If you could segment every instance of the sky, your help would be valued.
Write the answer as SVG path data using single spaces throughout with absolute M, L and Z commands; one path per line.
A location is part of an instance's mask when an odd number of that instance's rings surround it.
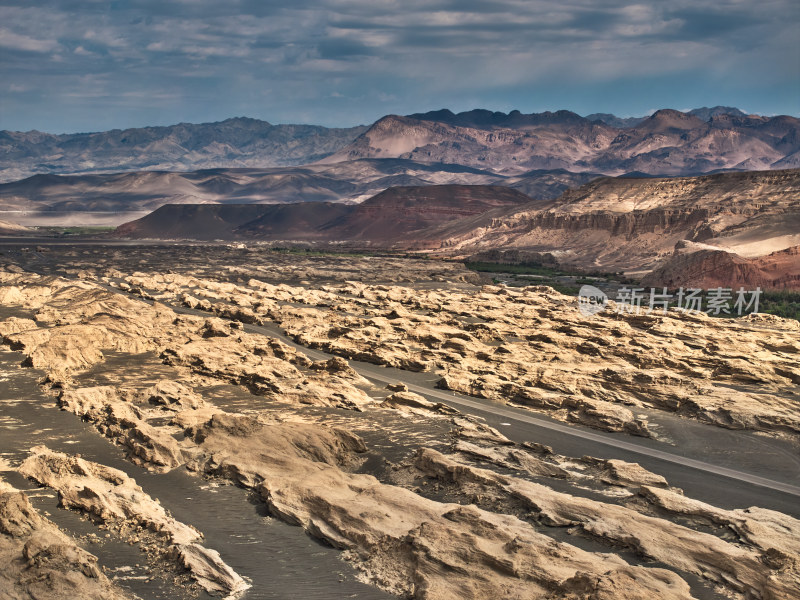
M 565 109 L 582 114 L 608 112 L 623 116 L 641 116 L 662 108 L 686 109 L 718 105 L 735 106 L 752 113 L 800 115 L 800 3 L 795 0 L 665 0 L 633 3 L 620 0 L 320 0 L 90 0 L 0 0 L 0 129 L 62 133 L 190 122 L 213 122 L 240 115 L 280 123 L 310 123 L 331 126 L 366 125 L 387 114 L 405 114 L 447 108 L 456 112 L 476 108 L 529 113 Z

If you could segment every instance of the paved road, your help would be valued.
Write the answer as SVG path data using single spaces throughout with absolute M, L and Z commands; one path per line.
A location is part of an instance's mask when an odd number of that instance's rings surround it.
M 724 506 L 738 507 L 755 505 L 764 506 L 773 501 L 791 514 L 800 514 L 800 486 L 770 479 L 751 473 L 717 465 L 653 447 L 654 440 L 642 440 L 623 434 L 607 434 L 582 427 L 562 424 L 536 415 L 529 411 L 434 388 L 433 383 L 439 378 L 428 375 L 424 384 L 419 374 L 352 361 L 348 361 L 355 370 L 363 376 L 383 384 L 401 381 L 407 385 L 409 390 L 432 400 L 442 402 L 465 413 L 485 417 L 494 417 L 493 421 L 504 434 L 517 441 L 542 441 L 543 430 L 549 433 L 547 444 L 554 438 L 572 438 L 572 443 L 568 442 L 561 447 L 573 448 L 573 455 L 591 454 L 607 458 L 625 457 L 622 460 L 632 460 L 665 475 L 673 485 L 690 485 L 694 487 L 705 478 L 705 485 L 712 493 L 706 495 Z M 289 339 L 280 328 L 274 325 L 248 325 L 244 328 L 252 333 L 260 333 L 276 337 L 317 360 L 330 358 L 330 354 L 306 348 Z M 695 471 L 695 475 L 684 479 L 677 473 L 687 469 Z M 734 486 L 732 481 L 762 489 L 750 489 Z M 749 500 L 749 504 L 731 503 L 732 499 Z M 768 499 L 764 497 L 764 492 L 781 494 Z M 609 456 L 609 450 L 622 451 L 615 456 Z M 665 463 L 672 466 L 665 471 Z M 199 314 L 206 314 L 199 311 L 190 311 Z M 511 431 L 506 428 L 515 425 Z
M 561 434 L 572 436 L 642 455 L 733 479 L 800 497 L 800 487 L 768 479 L 755 475 L 681 456 L 660 450 L 646 447 L 623 439 L 611 438 L 593 432 L 543 420 L 532 415 L 521 414 L 506 407 L 439 390 L 431 389 L 405 382 L 410 391 L 430 397 L 469 412 L 473 410 L 485 412 L 511 420 L 555 431 Z M 361 367 L 356 369 L 365 377 L 385 383 L 393 383 L 399 381 L 395 375 L 387 376 Z

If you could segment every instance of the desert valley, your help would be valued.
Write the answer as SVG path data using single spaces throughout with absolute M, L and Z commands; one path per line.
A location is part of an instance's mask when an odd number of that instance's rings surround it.
M 278 125 L 252 119 L 66 135 L 0 132 L 0 509 L 0 599 L 379 598 L 456 599 L 793 599 L 800 586 L 800 119 L 714 107 L 622 119 L 609 114 L 438 111 L 383 117 L 371 125 L 348 128 Z

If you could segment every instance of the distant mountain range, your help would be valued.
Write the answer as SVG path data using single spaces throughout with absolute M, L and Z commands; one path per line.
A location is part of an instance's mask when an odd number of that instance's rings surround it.
M 710 118 L 704 120 L 695 114 L 663 109 L 638 122 L 625 122 L 620 126 L 608 125 L 601 116 L 591 120 L 568 111 L 548 112 L 528 115 L 513 111 L 509 114 L 477 110 L 457 114 L 444 110 L 404 117 L 390 116 L 382 118 L 350 144 L 320 162 L 328 163 L 365 158 L 401 158 L 430 163 L 455 163 L 502 173 L 518 173 L 535 169 L 566 169 L 574 172 L 587 171 L 616 176 L 631 173 L 655 175 L 692 175 L 728 170 L 761 170 L 800 167 L 800 120 L 791 116 L 768 117 L 745 115 L 736 109 L 718 109 L 697 109 L 696 113 Z M 612 115 L 605 118 L 612 123 L 619 120 Z
M 658 175 L 684 175 L 726 170 L 776 169 L 800 166 L 800 121 L 790 116 L 768 117 L 748 115 L 736 108 L 719 107 L 695 109 L 686 113 L 665 109 L 648 117 L 622 118 L 600 113 L 583 117 L 568 111 L 524 114 L 518 111 L 507 113 L 478 110 L 459 113 L 443 110 L 406 116 L 388 115 L 372 125 L 338 129 L 309 125 L 275 125 L 255 119 L 235 118 L 216 123 L 174 125 L 102 132 L 55 135 L 36 131 L 24 132 L 0 131 L 0 181 L 15 181 L 34 174 L 71 174 L 143 171 L 194 171 L 202 169 L 237 168 L 261 169 L 372 158 L 399 158 L 421 163 L 458 164 L 509 176 L 543 168 L 617 175 L 631 172 Z
M 492 260 L 532 256 L 570 268 L 650 273 L 644 281 L 653 285 L 710 285 L 726 281 L 770 287 L 800 288 L 800 120 L 790 116 L 765 117 L 719 106 L 682 112 L 663 108 L 646 117 L 620 118 L 610 114 L 580 115 L 567 111 L 537 113 L 441 110 L 404 116 L 389 115 L 368 126 L 338 130 L 308 125 L 275 125 L 244 117 L 216 123 L 63 135 L 0 132 L 0 177 L 7 180 L 31 173 L 35 175 L 0 184 L 0 235 L 26 235 L 22 226 L 50 224 L 121 225 L 116 236 L 150 238 L 260 240 L 400 250 L 422 250 L 447 257 L 492 256 Z
M 24 132 L 0 131 L 0 181 L 13 181 L 36 173 L 63 174 L 131 171 L 142 170 L 188 171 L 206 168 L 239 167 L 261 168 L 309 163 L 329 155 L 343 147 L 368 128 L 363 126 L 338 129 L 312 125 L 273 125 L 265 121 L 248 118 L 234 118 L 216 123 L 194 124 L 183 123 L 171 126 L 139 128 L 92 133 L 52 134 L 35 131 Z

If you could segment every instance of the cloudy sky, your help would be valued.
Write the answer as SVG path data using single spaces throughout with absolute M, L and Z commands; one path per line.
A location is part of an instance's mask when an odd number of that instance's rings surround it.
M 234 116 L 249 116 L 277 123 L 314 123 L 339 127 L 369 122 L 389 113 L 405 114 L 447 107 L 457 112 L 477 107 L 528 112 L 567 109 L 580 113 L 611 112 L 621 116 L 641 115 L 662 107 L 682 109 L 723 104 L 762 114 L 800 114 L 800 3 L 795 0 L 676 0 L 632 3 L 621 0 L 291 0 L 83 0 L 0 0 L 0 129 L 70 132 L 173 123 L 217 121 Z

